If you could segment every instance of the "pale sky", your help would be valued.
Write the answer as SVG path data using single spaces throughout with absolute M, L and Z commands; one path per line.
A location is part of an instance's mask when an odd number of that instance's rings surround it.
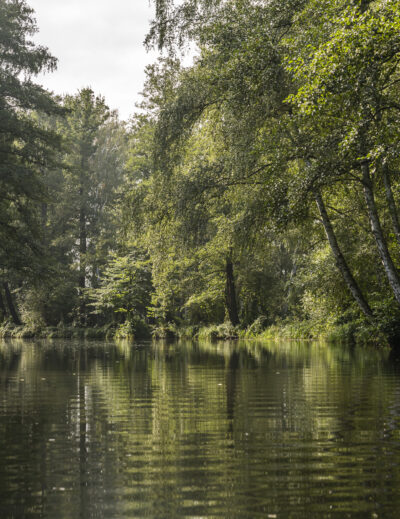
M 150 5 L 149 0 L 26 0 L 35 11 L 35 15 L 40 32 L 35 36 L 35 41 L 48 47 L 51 53 L 59 60 L 57 71 L 39 77 L 38 82 L 48 89 L 58 94 L 75 94 L 78 89 L 89 86 L 98 94 L 102 94 L 110 108 L 118 109 L 122 119 L 127 119 L 135 110 L 135 102 L 140 101 L 139 93 L 142 89 L 145 77 L 144 70 L 145 66 L 155 61 L 157 54 L 153 52 L 149 53 L 144 49 L 143 42 L 154 14 L 154 5 Z

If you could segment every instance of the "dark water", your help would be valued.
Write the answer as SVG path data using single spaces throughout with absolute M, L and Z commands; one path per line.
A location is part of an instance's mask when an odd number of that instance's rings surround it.
M 121 518 L 125 517 L 186 518 L 289 518 L 336 517 L 391 518 L 400 516 L 400 370 L 389 361 L 385 352 L 293 343 L 276 345 L 191 343 L 142 345 L 60 342 L 0 343 L 0 518 Z

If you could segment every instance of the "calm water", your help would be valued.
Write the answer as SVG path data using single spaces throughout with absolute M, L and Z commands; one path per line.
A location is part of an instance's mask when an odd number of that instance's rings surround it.
M 400 370 L 389 361 L 385 352 L 295 343 L 278 345 L 193 343 L 140 345 L 103 343 L 45 342 L 14 342 L 0 343 L 0 518 L 180 518 L 247 518 L 266 517 L 289 518 L 336 517 L 391 518 L 400 516 Z

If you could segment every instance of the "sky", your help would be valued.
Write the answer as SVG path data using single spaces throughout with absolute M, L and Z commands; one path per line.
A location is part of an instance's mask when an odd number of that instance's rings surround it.
M 109 107 L 118 110 L 122 119 L 127 119 L 135 110 L 135 103 L 140 101 L 139 93 L 142 89 L 145 78 L 144 67 L 155 61 L 157 54 L 153 51 L 149 53 L 144 49 L 143 42 L 154 13 L 154 6 L 147 0 L 26 0 L 34 10 L 39 32 L 35 37 L 35 41 L 48 47 L 52 55 L 58 58 L 58 69 L 54 72 L 39 76 L 37 82 L 57 94 L 74 94 L 82 87 L 91 87 L 95 93 L 103 95 Z

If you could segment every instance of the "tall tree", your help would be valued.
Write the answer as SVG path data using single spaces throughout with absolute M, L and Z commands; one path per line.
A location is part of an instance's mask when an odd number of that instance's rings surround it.
M 85 287 L 97 285 L 101 267 L 113 242 L 112 235 L 116 233 L 113 229 L 111 213 L 124 172 L 126 141 L 126 130 L 118 120 L 116 113 L 111 112 L 101 96 L 97 96 L 89 88 L 80 90 L 76 96 L 67 96 L 64 100 L 64 106 L 69 111 L 62 125 L 66 144 L 65 165 L 63 176 L 63 197 L 61 201 L 64 207 L 59 206 L 68 225 L 68 231 L 64 236 L 70 240 L 70 246 L 79 265 L 78 276 L 78 285 L 81 302 L 80 307 L 80 321 L 86 323 Z
M 60 144 L 60 139 L 54 132 L 41 124 L 40 118 L 35 117 L 34 113 L 60 114 L 61 110 L 52 96 L 39 85 L 34 82 L 34 76 L 43 71 L 52 71 L 56 65 L 56 60 L 45 47 L 34 44 L 31 38 L 37 31 L 32 9 L 22 0 L 1 0 L 0 8 L 0 180 L 0 275 L 7 288 L 7 300 L 12 305 L 12 296 L 9 286 L 13 280 L 13 273 L 23 273 L 23 277 L 37 273 L 36 268 L 40 269 L 38 262 L 41 252 L 41 229 L 38 208 L 46 197 L 46 191 L 42 181 L 42 170 L 54 161 L 54 155 Z M 20 320 L 11 305 L 10 310 L 15 322 Z

